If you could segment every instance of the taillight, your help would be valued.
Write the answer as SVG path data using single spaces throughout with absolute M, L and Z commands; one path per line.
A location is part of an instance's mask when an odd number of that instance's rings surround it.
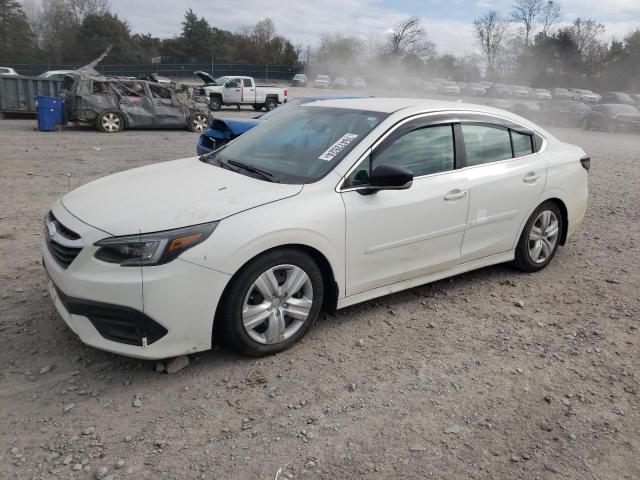
M 284 91 L 284 95 L 285 97 L 288 96 L 288 91 L 285 87 Z
M 587 171 L 589 171 L 590 167 L 590 157 L 586 156 L 585 156 L 580 159 L 580 160 L 582 167 Z

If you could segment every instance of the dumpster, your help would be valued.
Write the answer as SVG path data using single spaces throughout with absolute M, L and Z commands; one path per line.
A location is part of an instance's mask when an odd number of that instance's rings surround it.
M 38 129 L 40 131 L 53 131 L 62 125 L 64 99 L 55 97 L 43 96 L 36 96 L 36 109 Z
M 0 113 L 9 114 L 36 114 L 35 97 L 40 95 L 49 96 L 57 96 L 62 84 L 62 80 L 54 80 L 47 78 L 19 76 L 0 76 Z

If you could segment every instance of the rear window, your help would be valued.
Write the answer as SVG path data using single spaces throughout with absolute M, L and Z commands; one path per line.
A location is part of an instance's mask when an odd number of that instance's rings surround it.
M 475 123 L 473 124 L 462 124 L 461 127 L 464 139 L 466 154 L 466 165 L 473 166 L 512 158 L 511 142 L 508 128 L 497 125 L 482 123 Z

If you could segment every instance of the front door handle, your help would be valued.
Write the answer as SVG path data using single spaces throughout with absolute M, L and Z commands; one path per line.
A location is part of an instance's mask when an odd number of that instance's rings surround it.
M 444 199 L 446 201 L 452 201 L 463 198 L 467 195 L 467 191 L 465 190 L 455 189 L 450 191 L 445 194 Z
M 530 172 L 523 178 L 523 182 L 528 183 L 535 183 L 540 177 L 540 175 L 534 172 Z

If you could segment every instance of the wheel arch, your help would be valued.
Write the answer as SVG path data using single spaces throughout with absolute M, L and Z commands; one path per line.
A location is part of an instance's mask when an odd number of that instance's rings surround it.
M 234 278 L 245 268 L 256 259 L 264 255 L 277 250 L 286 249 L 293 249 L 301 251 L 311 256 L 320 269 L 322 274 L 325 293 L 323 300 L 322 310 L 333 315 L 337 309 L 337 305 L 339 296 L 339 286 L 336 280 L 334 269 L 326 255 L 316 248 L 306 244 L 298 243 L 288 243 L 271 247 L 256 254 L 242 264 L 230 278 L 225 287 L 218 303 L 214 317 L 214 323 L 213 327 L 214 339 L 217 335 L 219 326 L 221 322 L 217 321 L 221 310 L 222 305 L 231 288 Z
M 517 244 L 523 232 L 524 227 L 532 214 L 539 206 L 548 201 L 553 202 L 560 210 L 562 218 L 562 231 L 560 235 L 560 245 L 565 245 L 569 229 L 569 220 L 568 211 L 565 200 L 564 200 L 558 195 L 551 194 L 551 195 L 544 197 L 540 197 L 534 206 L 530 210 L 524 218 L 521 225 L 517 236 L 514 243 L 514 249 Z

